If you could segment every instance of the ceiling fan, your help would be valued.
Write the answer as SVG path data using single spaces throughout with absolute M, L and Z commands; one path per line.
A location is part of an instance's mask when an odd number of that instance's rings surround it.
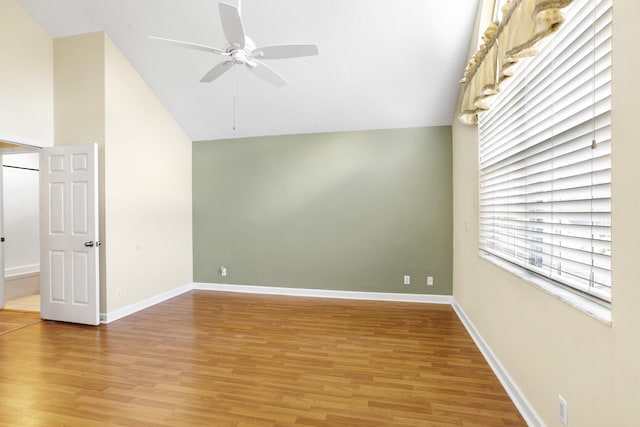
M 227 57 L 228 59 L 216 65 L 203 76 L 200 81 L 206 83 L 211 82 L 219 77 L 236 65 L 244 65 L 253 73 L 265 81 L 277 87 L 284 87 L 288 83 L 280 74 L 260 60 L 283 59 L 318 55 L 318 48 L 316 44 L 290 44 L 256 47 L 254 43 L 245 33 L 240 14 L 240 0 L 237 7 L 222 2 L 218 4 L 221 22 L 224 34 L 228 42 L 227 48 L 222 49 L 205 45 L 153 36 L 151 38 L 171 43 L 178 46 L 213 53 Z

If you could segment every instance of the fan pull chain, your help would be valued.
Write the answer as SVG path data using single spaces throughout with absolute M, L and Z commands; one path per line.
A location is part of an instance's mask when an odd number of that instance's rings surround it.
M 237 131 L 236 130 L 236 91 L 237 71 L 237 67 L 234 66 L 233 87 L 233 132 Z

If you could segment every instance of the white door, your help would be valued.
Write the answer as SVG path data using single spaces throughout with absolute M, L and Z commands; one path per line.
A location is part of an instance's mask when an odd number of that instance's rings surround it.
M 41 255 L 40 259 L 41 277 L 41 317 L 45 319 L 93 325 L 99 325 L 99 287 L 98 182 L 97 175 L 98 169 L 97 144 L 86 144 L 42 148 L 40 156 L 40 219 Z

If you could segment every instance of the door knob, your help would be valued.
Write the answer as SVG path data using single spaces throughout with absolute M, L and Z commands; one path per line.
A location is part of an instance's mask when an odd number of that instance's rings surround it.
M 85 242 L 84 245 L 86 247 L 92 247 L 94 246 L 94 242 L 92 241 L 87 241 L 89 242 Z

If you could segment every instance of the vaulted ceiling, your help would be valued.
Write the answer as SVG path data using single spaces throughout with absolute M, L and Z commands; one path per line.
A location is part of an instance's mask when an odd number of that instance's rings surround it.
M 245 31 L 258 46 L 293 43 L 318 43 L 320 55 L 304 58 L 272 60 L 268 63 L 289 82 L 281 89 L 270 85 L 243 68 L 237 67 L 210 83 L 200 83 L 201 76 L 225 58 L 211 53 L 186 49 L 147 38 L 152 35 L 223 48 L 227 45 L 222 28 L 216 0 L 17 0 L 53 38 L 98 31 L 106 32 L 193 140 L 202 140 L 253 136 L 444 125 L 450 124 L 454 116 L 454 106 L 465 62 L 478 0 L 242 0 L 241 11 Z M 223 0 L 236 6 L 238 0 Z M 236 130 L 234 131 L 234 93 Z

